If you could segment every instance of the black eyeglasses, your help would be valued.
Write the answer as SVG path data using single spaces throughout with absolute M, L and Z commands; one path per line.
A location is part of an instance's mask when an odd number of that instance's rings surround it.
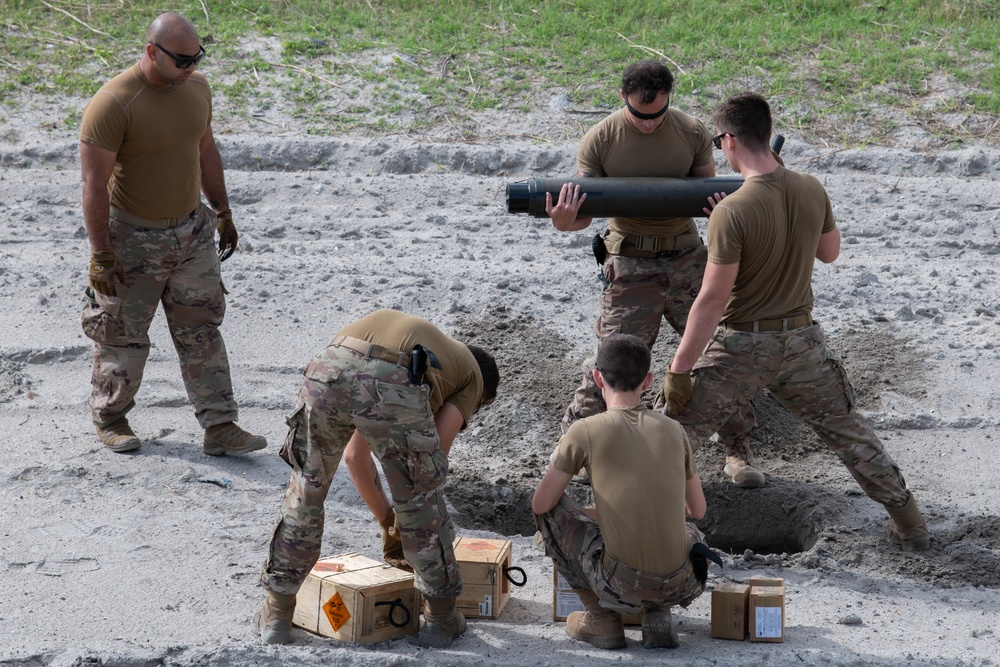
M 199 45 L 199 54 L 192 56 L 174 54 L 155 42 L 149 42 L 174 61 L 175 65 L 178 69 L 186 69 L 199 63 L 206 55 L 204 48 Z
M 726 135 L 735 137 L 736 135 L 729 132 L 725 132 L 715 136 L 711 138 L 715 148 L 721 150 L 722 147 L 721 142 Z

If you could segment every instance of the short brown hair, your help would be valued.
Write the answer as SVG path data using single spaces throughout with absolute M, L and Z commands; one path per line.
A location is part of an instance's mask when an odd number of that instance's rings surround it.
M 718 132 L 726 132 L 737 138 L 749 149 L 753 151 L 770 150 L 769 142 L 772 131 L 772 118 L 770 108 L 767 102 L 761 95 L 751 92 L 744 92 L 728 97 L 716 110 L 713 115 L 713 121 Z
M 667 67 L 658 61 L 641 61 L 630 66 L 623 76 L 621 84 L 621 92 L 627 97 L 633 94 L 639 94 L 639 103 L 644 104 L 652 103 L 661 92 L 671 93 L 673 84 L 673 76 Z
M 635 336 L 626 334 L 614 334 L 604 339 L 599 346 L 596 365 L 607 385 L 618 391 L 633 391 L 641 386 L 650 368 L 651 354 L 649 347 L 643 340 Z
M 480 401 L 480 405 L 485 405 L 490 403 L 495 400 L 500 379 L 499 372 L 495 359 L 492 354 L 477 346 L 465 344 L 472 353 L 478 365 L 483 381 L 483 392 Z

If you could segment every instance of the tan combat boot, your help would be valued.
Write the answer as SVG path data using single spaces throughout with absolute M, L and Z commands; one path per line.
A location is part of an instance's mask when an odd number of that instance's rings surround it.
M 466 622 L 461 612 L 457 610 L 455 598 L 434 599 L 426 598 L 423 611 L 425 619 L 421 627 L 415 643 L 422 647 L 439 648 L 448 648 L 456 638 L 466 631 Z
M 626 642 L 621 615 L 617 612 L 602 608 L 599 604 L 597 595 L 589 589 L 572 589 L 578 594 L 587 611 L 576 611 L 569 614 L 566 623 L 566 632 L 571 638 L 588 643 L 598 648 L 605 649 L 614 649 L 626 647 Z
M 102 443 L 106 445 L 109 450 L 120 453 L 136 450 L 141 446 L 141 442 L 132 429 L 124 416 L 109 424 L 96 426 L 97 433 Z
M 243 454 L 263 449 L 267 446 L 266 439 L 262 436 L 256 436 L 247 432 L 232 422 L 214 425 L 206 429 L 204 437 L 204 454 L 216 456 L 227 454 Z
M 723 472 L 730 476 L 735 486 L 743 488 L 757 488 L 765 486 L 765 479 L 763 473 L 755 467 L 753 455 L 746 443 L 730 445 L 726 443 L 726 464 Z
M 890 542 L 903 551 L 924 551 L 930 549 L 930 537 L 923 517 L 916 503 L 914 496 L 911 491 L 907 501 L 902 507 L 895 507 L 885 506 L 890 518 L 887 525 L 887 534 Z
M 253 622 L 259 633 L 264 644 L 287 644 L 292 642 L 291 627 L 296 601 L 296 595 L 269 592 L 267 597 L 261 609 L 255 614 Z
M 675 648 L 679 646 L 679 639 L 672 622 L 671 610 L 669 606 L 646 607 L 642 620 L 642 644 L 644 648 Z

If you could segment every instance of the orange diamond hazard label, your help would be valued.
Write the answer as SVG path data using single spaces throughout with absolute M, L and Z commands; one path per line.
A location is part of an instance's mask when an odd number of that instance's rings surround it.
M 338 631 L 350 620 L 351 615 L 338 592 L 333 595 L 322 607 L 334 631 Z
M 488 541 L 478 540 L 467 540 L 462 543 L 463 547 L 471 551 L 491 551 L 497 549 L 496 545 Z

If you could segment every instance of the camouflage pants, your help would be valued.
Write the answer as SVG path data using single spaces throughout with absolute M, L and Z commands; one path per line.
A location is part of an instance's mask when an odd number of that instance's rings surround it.
M 573 589 L 591 589 L 598 596 L 601 606 L 622 613 L 632 613 L 651 606 L 687 606 L 704 591 L 704 586 L 697 578 L 690 560 L 678 571 L 665 577 L 645 575 L 612 560 L 612 569 L 606 568 L 604 554 L 605 548 L 599 525 L 578 503 L 564 495 L 553 509 L 544 514 L 534 516 L 535 524 L 542 535 L 547 555 L 552 558 L 557 568 Z M 686 522 L 689 543 L 704 542 L 704 536 L 692 522 Z
M 824 333 L 818 323 L 795 330 L 775 333 L 745 333 L 719 328 L 692 371 L 693 395 L 678 417 L 694 447 L 707 441 L 726 417 L 750 401 L 763 388 L 768 388 L 779 403 L 802 418 L 841 460 L 866 494 L 874 500 L 888 506 L 903 506 L 909 497 L 904 478 L 865 418 L 855 408 L 855 395 L 838 356 L 827 347 Z
M 160 230 L 137 227 L 115 220 L 110 221 L 111 246 L 126 275 L 125 284 L 117 284 L 117 294 L 113 297 L 87 290 L 82 315 L 82 327 L 85 334 L 95 342 L 90 403 L 94 424 L 106 425 L 125 415 L 134 406 L 150 347 L 148 330 L 160 303 L 177 353 L 188 398 L 195 407 L 197 420 L 203 428 L 236 420 L 238 415 L 233 393 L 226 347 L 219 328 L 225 315 L 225 302 L 218 257 L 215 245 L 215 215 L 202 203 L 192 219 L 172 229 Z
M 430 386 L 409 384 L 406 368 L 340 347 L 329 347 L 308 364 L 299 397 L 301 403 L 288 419 L 289 429 L 281 455 L 293 467 L 260 580 L 267 590 L 289 594 L 295 593 L 319 557 L 324 526 L 324 503 L 344 450 L 355 428 L 360 431 L 381 463 L 391 493 L 406 559 L 414 568 L 417 588 L 428 598 L 454 598 L 463 590 L 453 547 L 455 532 L 440 488 L 447 475 L 448 459 L 441 447 L 428 401 Z
M 605 285 L 600 301 L 600 315 L 593 328 L 601 341 L 614 333 L 636 335 L 652 348 L 658 337 L 662 320 L 666 320 L 674 331 L 682 335 L 687 321 L 688 313 L 701 286 L 707 259 L 707 247 L 702 245 L 695 248 L 680 250 L 659 258 L 638 258 L 610 255 L 603 266 Z M 591 376 L 596 362 L 596 354 L 584 361 L 582 381 L 563 417 L 563 431 L 574 421 L 606 411 L 606 406 L 601 392 Z M 752 404 L 748 403 L 720 429 L 720 441 L 724 443 L 745 443 L 756 422 Z

